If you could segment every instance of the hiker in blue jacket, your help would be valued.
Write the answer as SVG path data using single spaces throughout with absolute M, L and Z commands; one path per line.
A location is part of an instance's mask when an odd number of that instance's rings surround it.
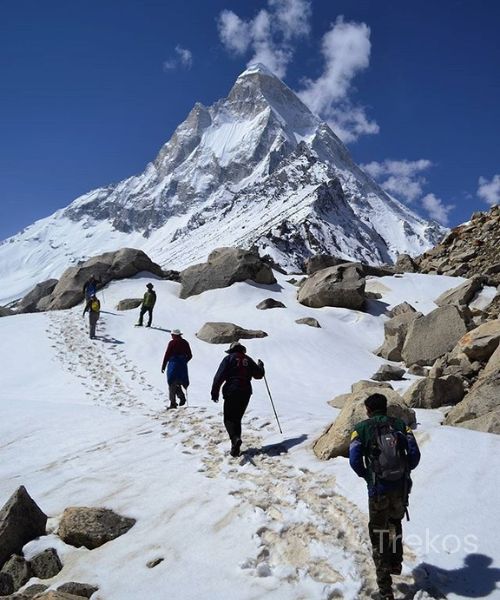
M 401 575 L 403 555 L 402 532 L 402 520 L 407 511 L 408 497 L 411 487 L 409 472 L 419 464 L 420 452 L 412 430 L 400 419 L 389 417 L 387 413 L 387 398 L 378 392 L 369 396 L 365 401 L 368 419 L 357 424 L 351 436 L 349 451 L 350 465 L 357 475 L 366 481 L 368 489 L 369 517 L 369 533 L 379 589 L 379 599 L 384 600 L 394 600 L 391 575 Z
M 263 361 L 259 360 L 256 364 L 246 353 L 246 349 L 240 342 L 233 342 L 227 352 L 228 356 L 223 359 L 214 378 L 211 393 L 211 397 L 214 402 L 218 402 L 220 389 L 224 383 L 222 391 L 224 399 L 224 424 L 231 441 L 231 456 L 236 457 L 240 455 L 241 439 L 241 421 L 249 402 L 252 393 L 251 378 L 262 379 L 265 374 Z

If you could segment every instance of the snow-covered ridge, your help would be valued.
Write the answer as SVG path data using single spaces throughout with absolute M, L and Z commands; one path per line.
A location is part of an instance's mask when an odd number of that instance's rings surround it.
M 257 246 L 287 268 L 298 269 L 305 257 L 317 252 L 326 252 L 374 263 L 394 260 L 398 252 L 420 253 L 440 240 L 443 230 L 437 224 L 427 222 L 389 196 L 353 162 L 347 149 L 329 127 L 313 114 L 287 86 L 262 65 L 254 65 L 241 74 L 227 96 L 208 108 L 198 102 L 143 173 L 85 194 L 51 216 L 41 220 L 0 244 L 0 275 L 4 283 L 1 303 L 20 296 L 41 280 L 59 276 L 65 268 L 89 256 L 127 246 L 140 247 L 164 267 L 179 268 L 204 259 L 213 248 L 223 245 Z

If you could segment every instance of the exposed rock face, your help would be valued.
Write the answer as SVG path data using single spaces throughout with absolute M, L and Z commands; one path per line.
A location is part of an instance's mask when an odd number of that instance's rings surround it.
M 388 360 L 398 362 L 402 360 L 402 351 L 406 338 L 410 324 L 416 319 L 422 316 L 423 313 L 408 311 L 396 315 L 384 323 L 384 344 L 376 352 L 377 355 Z
M 434 302 L 439 306 L 443 306 L 451 304 L 468 305 L 477 293 L 482 290 L 486 278 L 482 276 L 476 276 L 457 287 L 447 291 L 440 295 Z
M 478 431 L 495 434 L 500 434 L 500 409 L 496 409 L 480 417 L 457 423 L 454 425 L 461 427 Z
M 298 291 L 298 301 L 303 305 L 314 308 L 329 306 L 347 308 L 359 310 L 363 307 L 365 300 L 365 280 L 356 264 L 348 265 L 342 264 L 319 271 L 307 279 Z
M 381 381 L 402 380 L 405 373 L 405 370 L 399 367 L 392 365 L 386 364 L 381 366 L 380 366 L 376 373 L 371 377 L 374 381 Z
M 479 378 L 462 401 L 449 412 L 446 417 L 444 423 L 448 425 L 459 425 L 468 421 L 496 413 L 500 408 L 500 371 L 495 371 Z M 478 422 L 475 428 L 478 428 Z
M 94 549 L 126 533 L 135 523 L 135 519 L 121 516 L 108 509 L 100 508 L 76 507 L 70 507 L 65 510 L 61 519 L 58 532 L 59 537 L 68 544 L 78 547 L 84 546 L 89 549 Z
M 345 263 L 345 259 L 325 254 L 316 254 L 307 259 L 305 263 L 305 269 L 307 274 L 311 275 L 323 269 Z
M 48 579 L 55 576 L 63 567 L 56 550 L 53 548 L 49 548 L 34 556 L 30 561 L 30 565 L 33 575 L 41 579 Z
M 408 365 L 418 364 L 422 366 L 433 364 L 436 359 L 453 349 L 458 340 L 467 333 L 467 325 L 463 314 L 455 304 L 438 308 L 426 315 L 416 319 L 410 324 L 401 354 L 404 361 Z
M 0 317 L 3 317 L 12 316 L 16 314 L 15 311 L 11 310 L 11 309 L 6 307 L 0 306 Z
M 140 250 L 129 248 L 124 248 L 114 252 L 108 252 L 85 261 L 81 266 L 68 268 L 63 274 L 52 292 L 45 303 L 44 309 L 51 310 L 71 308 L 84 299 L 83 287 L 86 282 L 93 274 L 100 283 L 100 288 L 113 280 L 131 277 L 142 271 L 146 271 L 163 278 L 163 272 L 160 266 L 152 262 L 146 254 Z
M 464 353 L 468 357 L 470 361 L 479 361 L 483 362 L 487 361 L 494 352 L 500 343 L 500 319 L 496 319 L 485 323 L 465 334 L 457 343 L 456 351 Z
M 403 273 L 407 272 L 412 273 L 418 272 L 418 267 L 417 265 L 410 255 L 403 253 L 398 255 L 395 265 L 395 273 Z
M 40 536 L 45 535 L 47 517 L 29 495 L 24 486 L 20 486 L 14 493 L 0 511 L 0 568 L 12 554 L 21 554 L 23 546 L 28 542 Z
M 435 272 L 439 274 L 456 275 L 461 275 L 468 278 L 476 276 L 487 275 L 488 285 L 500 285 L 500 274 L 498 252 L 500 245 L 500 206 L 492 206 L 489 212 L 483 212 L 475 213 L 470 221 L 451 230 L 441 243 L 419 257 L 416 261 L 422 273 Z
M 257 255 L 249 251 L 236 248 L 220 248 L 213 251 L 209 256 L 207 262 L 191 266 L 181 272 L 180 277 L 182 288 L 179 296 L 184 299 L 208 290 L 227 287 L 235 283 L 250 280 L 260 284 L 270 285 L 276 283 L 272 270 L 268 264 Z
M 324 460 L 338 456 L 347 456 L 351 434 L 356 424 L 367 418 L 364 400 L 373 393 L 383 393 L 388 399 L 388 415 L 400 418 L 409 426 L 416 425 L 415 412 L 404 403 L 400 395 L 389 389 L 382 390 L 376 388 L 367 388 L 355 393 L 351 393 L 350 397 L 345 403 L 341 412 L 333 423 L 314 444 L 313 449 L 317 457 Z
M 57 588 L 57 592 L 62 592 L 67 594 L 71 594 L 78 597 L 90 598 L 98 589 L 98 587 L 84 583 L 72 582 L 67 582 Z
M 459 377 L 453 375 L 449 375 L 441 378 L 434 378 L 430 377 L 416 381 L 410 387 L 405 393 L 403 397 L 405 403 L 412 408 L 436 408 L 453 404 L 460 402 L 464 395 L 464 387 L 462 381 Z
M 229 343 L 243 339 L 262 338 L 268 335 L 266 332 L 259 330 L 248 330 L 232 323 L 220 322 L 206 322 L 196 334 L 197 338 L 209 343 L 218 344 L 222 344 Z
M 14 586 L 13 581 L 11 575 L 0 571 L 0 597 L 7 596 L 14 593 Z
M 136 298 L 138 299 L 124 299 L 119 301 L 116 307 L 117 310 L 122 311 L 129 310 L 137 308 L 142 304 L 142 299 L 140 298 Z
M 56 279 L 50 279 L 36 285 L 16 306 L 16 311 L 22 313 L 27 313 L 36 312 L 38 310 L 38 305 L 40 301 L 50 295 L 59 281 Z
M 286 308 L 286 307 L 283 303 L 272 298 L 267 298 L 256 305 L 256 308 L 260 310 L 264 310 L 276 308 Z
M 310 317 L 304 317 L 296 320 L 295 319 L 295 323 L 300 324 L 304 324 L 312 327 L 319 328 L 321 327 L 319 322 L 314 318 Z

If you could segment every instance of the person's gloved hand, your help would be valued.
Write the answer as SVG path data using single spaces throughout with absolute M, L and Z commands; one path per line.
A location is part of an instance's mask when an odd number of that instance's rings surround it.
M 161 370 L 162 375 L 165 371 L 165 369 L 161 369 Z
M 212 397 L 212 401 L 215 403 L 218 403 L 219 402 L 219 398 L 217 397 Z
M 262 360 L 260 359 L 258 359 L 257 363 L 260 368 L 264 368 L 264 364 Z

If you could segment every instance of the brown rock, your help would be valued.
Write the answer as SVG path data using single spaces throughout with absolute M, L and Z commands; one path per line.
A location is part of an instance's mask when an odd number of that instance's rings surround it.
M 78 547 L 84 546 L 89 549 L 94 549 L 126 533 L 135 523 L 135 519 L 121 516 L 108 509 L 103 508 L 71 507 L 65 510 L 61 519 L 58 532 L 59 537 L 68 544 Z

